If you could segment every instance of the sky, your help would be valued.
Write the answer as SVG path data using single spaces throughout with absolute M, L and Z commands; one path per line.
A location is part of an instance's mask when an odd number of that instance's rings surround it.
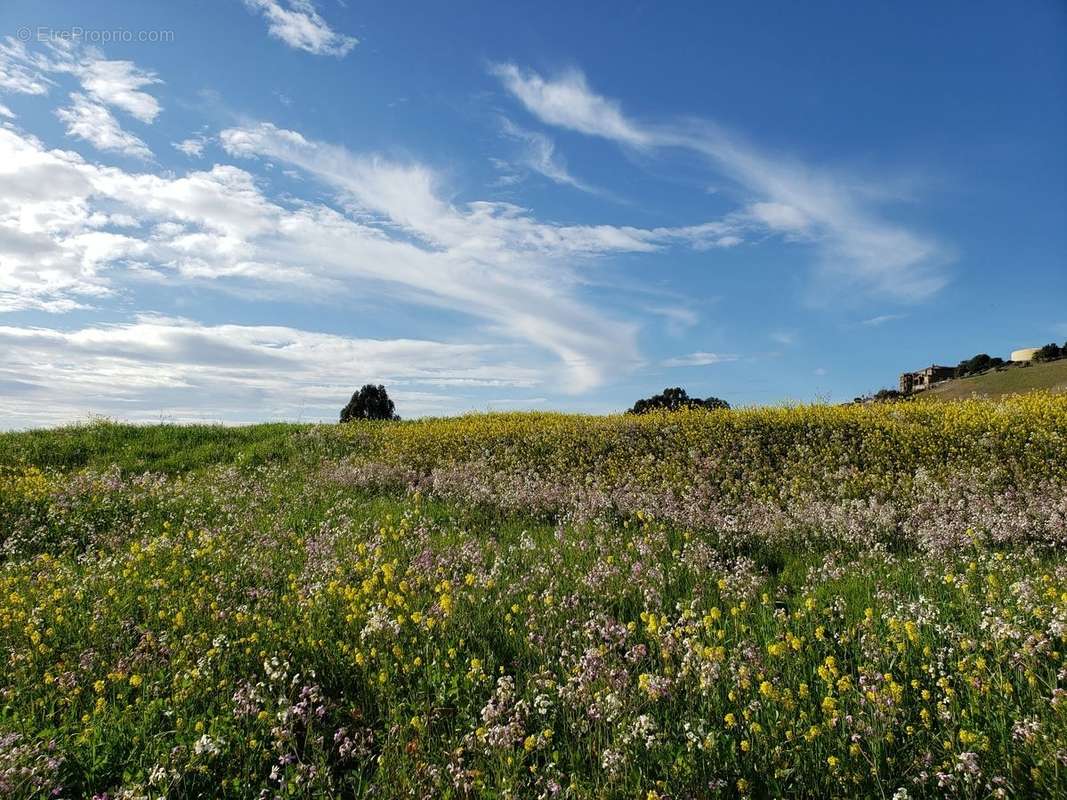
M 0 6 L 0 428 L 17 429 L 105 417 L 142 422 L 334 421 L 353 390 L 368 382 L 385 384 L 402 417 L 523 409 L 608 413 L 673 385 L 739 406 L 842 401 L 895 384 L 901 371 L 1067 339 L 1067 6 L 1057 0 L 1020 3 L 638 3 L 358 2 L 354 0 L 190 0 L 170 3 L 7 0 Z

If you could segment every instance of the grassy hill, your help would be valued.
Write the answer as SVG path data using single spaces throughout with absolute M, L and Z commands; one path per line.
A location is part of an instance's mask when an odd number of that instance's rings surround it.
M 1034 393 L 1004 400 L 795 407 L 600 416 L 549 413 L 476 414 L 458 418 L 323 425 L 201 426 L 94 424 L 0 435 L 0 798 L 82 797 L 253 800 L 263 797 L 398 800 L 415 797 L 571 800 L 899 797 L 927 800 L 986 796 L 1067 798 L 1067 718 L 1061 704 L 1067 658 L 1067 530 L 1067 394 Z
M 1001 371 L 991 371 L 981 375 L 948 381 L 918 395 L 919 399 L 942 401 L 964 399 L 976 396 L 995 398 L 1036 390 L 1046 390 L 1054 392 L 1067 392 L 1067 358 L 1055 362 L 1032 364 L 1028 366 L 1013 366 Z

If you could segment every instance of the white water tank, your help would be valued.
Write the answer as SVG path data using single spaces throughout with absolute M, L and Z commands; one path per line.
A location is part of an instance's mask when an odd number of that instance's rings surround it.
M 1027 362 L 1031 361 L 1040 348 L 1024 348 L 1013 351 L 1010 356 L 1010 361 L 1015 362 Z

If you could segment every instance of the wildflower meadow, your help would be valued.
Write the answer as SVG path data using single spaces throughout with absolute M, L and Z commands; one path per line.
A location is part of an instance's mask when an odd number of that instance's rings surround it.
M 546 414 L 494 414 L 419 421 L 235 428 L 94 424 L 0 436 L 0 796 L 14 798 L 683 798 L 1016 798 L 1067 797 L 1067 396 L 1035 393 L 1001 401 L 727 410 L 599 417 Z

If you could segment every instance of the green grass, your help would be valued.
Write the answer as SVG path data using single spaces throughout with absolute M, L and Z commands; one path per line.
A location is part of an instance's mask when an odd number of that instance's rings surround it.
M 115 465 L 128 472 L 152 471 L 174 474 L 221 464 L 256 465 L 290 460 L 300 452 L 301 440 L 294 435 L 312 426 L 287 423 L 274 423 L 234 427 L 218 425 L 133 425 L 102 421 L 50 429 L 0 433 L 0 465 L 32 465 L 42 468 L 66 470 L 89 467 L 101 469 Z
M 967 399 L 973 396 L 996 398 L 1038 390 L 1043 390 L 1058 393 L 1067 392 L 1067 358 L 1053 362 L 1032 364 L 1028 366 L 1012 366 L 1000 371 L 994 370 L 981 375 L 949 381 L 917 395 L 917 399 L 941 401 Z

